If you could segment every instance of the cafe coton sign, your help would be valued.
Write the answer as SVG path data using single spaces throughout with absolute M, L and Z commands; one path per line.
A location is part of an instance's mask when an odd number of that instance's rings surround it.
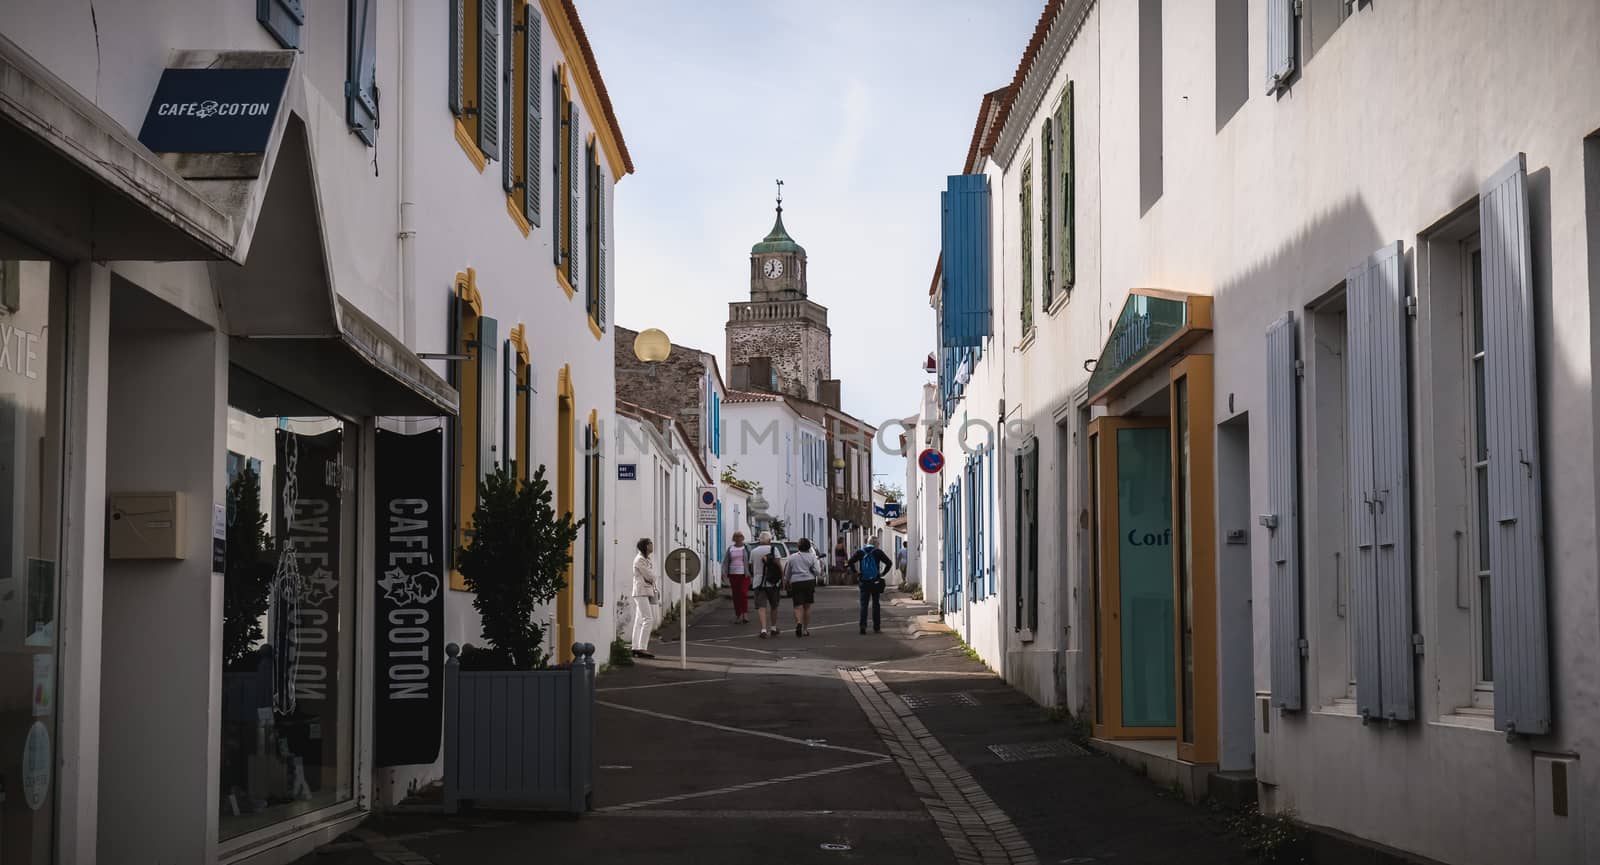
M 138 138 L 146 146 L 159 153 L 265 153 L 289 75 L 288 68 L 180 68 L 164 70 Z

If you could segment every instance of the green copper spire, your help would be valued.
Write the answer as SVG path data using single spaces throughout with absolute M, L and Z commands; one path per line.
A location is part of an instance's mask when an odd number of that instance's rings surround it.
M 804 252 L 803 248 L 789 236 L 782 222 L 782 202 L 781 193 L 782 181 L 779 179 L 775 222 L 773 228 L 763 240 L 752 247 L 752 255 L 757 254 L 791 252 Z

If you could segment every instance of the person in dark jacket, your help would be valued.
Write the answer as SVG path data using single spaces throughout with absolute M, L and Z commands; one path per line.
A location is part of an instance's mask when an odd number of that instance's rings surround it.
M 849 558 L 848 566 L 858 574 L 860 599 L 859 633 L 865 634 L 868 620 L 868 609 L 870 603 L 873 633 L 881 632 L 880 596 L 886 583 L 884 577 L 893 565 L 892 560 L 869 540 Z

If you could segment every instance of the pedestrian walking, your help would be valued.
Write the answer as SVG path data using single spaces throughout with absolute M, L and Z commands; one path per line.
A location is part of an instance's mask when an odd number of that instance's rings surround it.
M 723 558 L 723 572 L 729 582 L 732 592 L 736 624 L 748 622 L 748 612 L 749 594 L 751 587 L 750 548 L 746 546 L 744 533 L 736 531 L 732 536 L 732 542 L 725 551 Z
M 838 584 L 843 585 L 844 577 L 847 572 L 847 566 L 849 554 L 843 539 L 838 539 L 833 550 L 832 577 Z
M 884 576 L 892 565 L 890 558 L 869 540 L 849 558 L 848 564 L 858 573 L 860 600 L 859 633 L 865 634 L 868 620 L 869 603 L 874 634 L 881 632 L 880 597 L 886 585 Z
M 777 622 L 783 576 L 782 564 L 778 559 L 771 532 L 763 531 L 759 536 L 757 545 L 750 549 L 749 563 L 761 638 L 777 637 L 780 633 Z
M 797 542 L 797 551 L 788 557 L 784 566 L 784 580 L 791 598 L 796 619 L 795 632 L 797 637 L 809 636 L 810 611 L 814 601 L 816 584 L 824 566 L 814 552 L 810 540 L 803 538 Z
M 659 588 L 651 556 L 653 552 L 653 542 L 647 538 L 640 538 L 636 545 L 638 553 L 633 563 L 633 585 L 634 617 L 631 639 L 632 654 L 637 657 L 650 658 L 656 657 L 647 650 L 649 641 L 653 632 L 655 620 L 654 604 L 659 601 Z

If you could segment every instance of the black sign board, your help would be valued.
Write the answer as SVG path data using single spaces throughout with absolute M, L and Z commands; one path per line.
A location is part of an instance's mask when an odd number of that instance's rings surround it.
M 444 442 L 442 429 L 409 436 L 379 429 L 375 443 L 376 541 L 374 745 L 374 764 L 380 767 L 431 763 L 437 758 L 442 737 L 444 637 L 444 571 L 447 516 L 443 508 Z
M 274 536 L 279 542 L 279 558 L 274 575 L 270 640 L 277 662 L 274 669 L 274 708 L 280 733 L 288 741 L 292 753 L 303 760 L 307 785 L 314 793 L 334 776 L 321 770 L 336 765 L 341 697 L 339 631 L 340 613 L 342 429 L 307 436 L 279 428 L 275 434 L 275 498 L 280 504 L 274 518 Z
M 157 153 L 264 153 L 290 71 L 285 68 L 253 69 L 184 69 L 164 69 L 139 136 L 140 142 Z

